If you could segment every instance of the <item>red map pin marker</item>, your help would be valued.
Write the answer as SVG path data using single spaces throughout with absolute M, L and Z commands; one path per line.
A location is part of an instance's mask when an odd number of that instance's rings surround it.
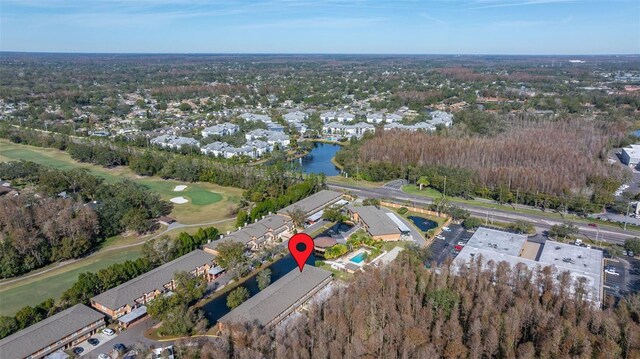
M 310 236 L 304 233 L 298 233 L 291 238 L 288 243 L 288 247 L 290 252 L 297 263 L 300 271 L 302 271 L 306 261 L 312 253 L 314 245 L 313 240 Z

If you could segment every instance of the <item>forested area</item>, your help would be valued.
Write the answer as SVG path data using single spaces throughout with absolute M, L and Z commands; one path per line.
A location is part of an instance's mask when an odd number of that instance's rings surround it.
M 420 132 L 392 131 L 382 131 L 370 138 L 340 151 L 336 158 L 349 174 L 358 174 L 365 179 L 376 181 L 404 178 L 414 182 L 421 176 L 426 176 L 430 186 L 451 195 L 466 197 L 477 196 L 495 199 L 502 203 L 515 201 L 544 207 L 573 209 L 579 212 L 601 209 L 615 200 L 611 194 L 622 182 L 625 174 L 618 167 L 607 163 L 607 152 L 612 141 L 621 141 L 626 135 L 624 124 L 577 120 L 510 124 L 497 133 L 492 129 L 481 127 L 468 134 L 462 134 L 454 128 L 449 134 L 432 134 Z
M 164 179 L 172 179 L 191 182 L 199 181 L 247 189 L 258 185 L 262 182 L 269 183 L 276 179 L 288 180 L 284 166 L 268 166 L 273 168 L 266 168 L 262 166 L 248 166 L 244 164 L 235 164 L 229 161 L 221 161 L 217 159 L 194 154 L 171 153 L 154 149 L 141 149 L 126 145 L 99 141 L 91 139 L 89 143 L 77 143 L 71 142 L 68 136 L 60 134 L 45 134 L 35 131 L 6 126 L 0 126 L 0 137 L 7 138 L 13 142 L 40 147 L 55 148 L 66 151 L 77 161 L 91 163 L 106 167 L 128 165 L 137 175 L 151 176 L 156 175 Z M 276 167 L 279 171 L 274 174 Z
M 534 273 L 521 264 L 511 269 L 505 262 L 482 269 L 479 259 L 456 275 L 445 266 L 440 273 L 423 268 L 422 261 L 404 250 L 398 260 L 384 269 L 373 269 L 358 276 L 348 287 L 342 287 L 324 303 L 310 306 L 308 312 L 292 320 L 274 333 L 249 324 L 238 324 L 225 330 L 221 341 L 213 343 L 209 341 L 198 347 L 181 347 L 187 357 L 214 358 L 510 358 L 640 358 L 640 299 L 636 296 L 623 299 L 617 306 L 608 301 L 601 310 L 580 299 L 581 283 L 571 283 L 570 275 L 545 268 Z M 569 294 L 573 288 L 577 295 Z
M 56 261 L 79 257 L 93 249 L 101 240 L 129 230 L 141 233 L 148 231 L 155 225 L 154 219 L 171 212 L 172 205 L 144 187 L 128 180 L 121 180 L 114 183 L 107 183 L 101 178 L 94 176 L 84 169 L 76 169 L 63 171 L 25 161 L 0 163 L 0 178 L 12 181 L 12 185 L 18 188 L 25 188 L 18 197 L 0 196 L 0 235 L 2 250 L 0 254 L 0 277 L 4 278 L 18 275 Z
M 275 182 L 263 183 L 246 191 L 243 195 L 246 202 L 255 202 L 250 211 L 240 210 L 237 216 L 237 222 L 239 226 L 245 223 L 254 221 L 269 213 L 273 213 L 310 195 L 326 188 L 326 178 L 324 174 L 311 174 L 300 182 L 291 184 L 287 181 L 282 182 L 283 178 L 278 179 L 274 178 Z
M 143 246 L 143 256 L 133 261 L 128 260 L 122 263 L 117 263 L 96 272 L 88 272 L 80 273 L 76 281 L 69 289 L 64 292 L 57 302 L 51 297 L 35 307 L 27 306 L 23 307 L 13 316 L 0 316 L 0 339 L 36 323 L 78 303 L 89 304 L 89 299 L 94 296 L 134 278 L 154 268 L 190 252 L 211 240 L 218 240 L 218 229 L 214 227 L 200 228 L 193 236 L 183 231 L 175 239 L 165 236 L 146 242 Z

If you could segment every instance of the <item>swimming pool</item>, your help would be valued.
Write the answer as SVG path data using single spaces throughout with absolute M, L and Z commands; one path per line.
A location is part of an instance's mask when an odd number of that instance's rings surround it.
M 366 256 L 365 252 L 362 252 L 357 255 L 351 258 L 350 261 L 358 264 L 362 262 L 365 258 Z

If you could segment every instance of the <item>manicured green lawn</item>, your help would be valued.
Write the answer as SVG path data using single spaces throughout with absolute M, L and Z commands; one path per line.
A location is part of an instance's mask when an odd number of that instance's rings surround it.
M 342 176 L 331 176 L 327 177 L 327 183 L 333 183 L 338 184 L 360 186 L 368 188 L 377 188 L 382 186 L 385 182 L 374 182 L 359 180 L 357 181 L 353 179 Z
M 21 308 L 27 305 L 35 306 L 48 298 L 53 298 L 57 301 L 62 293 L 73 285 L 80 273 L 90 271 L 95 272 L 112 264 L 135 259 L 140 256 L 140 248 L 136 247 L 118 251 L 108 252 L 91 257 L 64 267 L 59 270 L 54 270 L 22 281 L 16 286 L 9 285 L 0 287 L 0 315 L 12 315 Z

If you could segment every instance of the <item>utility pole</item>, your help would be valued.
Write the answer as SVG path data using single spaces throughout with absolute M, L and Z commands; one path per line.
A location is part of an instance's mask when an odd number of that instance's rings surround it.
M 630 203 L 629 201 L 628 203 L 625 219 L 624 226 L 624 230 L 626 231 L 627 224 L 628 220 L 626 217 L 630 216 L 629 215 Z
M 445 175 L 444 177 L 444 196 L 446 199 L 446 181 L 447 177 Z

